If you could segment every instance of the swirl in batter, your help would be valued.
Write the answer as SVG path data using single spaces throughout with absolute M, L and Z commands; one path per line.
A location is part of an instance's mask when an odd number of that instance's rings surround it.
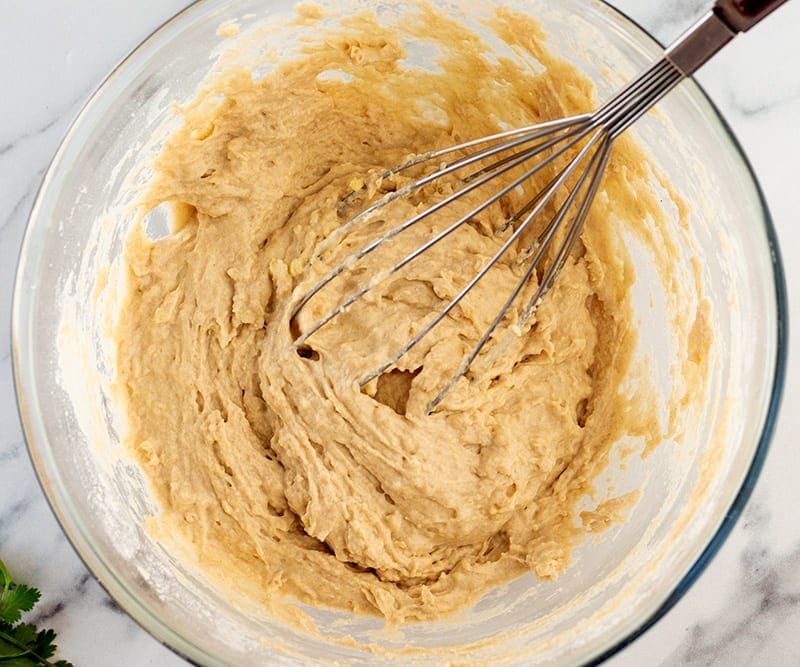
M 392 622 L 437 618 L 473 603 L 491 587 L 529 571 L 544 579 L 561 575 L 584 533 L 575 506 L 590 490 L 614 443 L 624 436 L 662 436 L 646 383 L 632 397 L 617 390 L 629 369 L 636 335 L 631 319 L 630 288 L 635 275 L 620 229 L 658 223 L 660 205 L 648 187 L 645 159 L 632 141 L 620 139 L 584 233 L 555 288 L 523 329 L 515 328 L 517 309 L 502 324 L 491 346 L 433 415 L 424 409 L 489 324 L 524 270 L 522 245 L 511 250 L 465 300 L 395 368 L 360 391 L 356 380 L 395 351 L 492 256 L 504 238 L 496 232 L 512 199 L 473 220 L 309 339 L 301 355 L 291 347 L 295 334 L 388 261 L 381 253 L 331 286 L 300 313 L 294 332 L 288 318 L 299 295 L 348 252 L 419 210 L 429 191 L 356 229 L 309 267 L 318 244 L 355 212 L 400 181 L 375 186 L 370 177 L 414 154 L 492 132 L 590 109 L 594 88 L 574 67 L 549 55 L 534 20 L 500 11 L 490 28 L 522 58 L 490 57 L 491 48 L 463 26 L 425 9 L 388 30 L 368 15 L 351 18 L 304 46 L 304 54 L 255 81 L 247 71 L 229 70 L 181 110 L 184 122 L 163 147 L 141 207 L 144 212 L 166 202 L 176 210 L 171 233 L 154 241 L 137 225 L 127 241 L 124 258 L 128 287 L 116 327 L 119 382 L 130 424 L 126 440 L 149 478 L 162 510 L 157 522 L 161 535 L 185 542 L 203 569 L 264 604 L 287 595 L 305 603 L 381 615 Z M 431 39 L 440 51 L 430 71 L 407 65 L 404 39 Z M 390 252 L 398 254 L 430 237 L 440 223 L 434 219 L 411 230 Z M 486 195 L 482 192 L 461 201 L 453 213 L 463 212 Z

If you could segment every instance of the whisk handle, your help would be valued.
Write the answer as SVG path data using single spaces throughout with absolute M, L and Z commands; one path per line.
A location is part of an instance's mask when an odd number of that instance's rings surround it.
M 740 32 L 746 31 L 788 0 L 716 0 L 712 9 L 679 37 L 665 52 L 665 56 L 683 76 L 690 76 L 701 66 Z
M 734 32 L 743 32 L 752 27 L 785 2 L 787 0 L 717 0 L 714 7 L 714 11 Z

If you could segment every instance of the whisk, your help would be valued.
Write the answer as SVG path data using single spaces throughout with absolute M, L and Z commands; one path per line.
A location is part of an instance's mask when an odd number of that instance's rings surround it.
M 542 188 L 506 220 L 500 231 L 514 230 L 466 285 L 401 348 L 358 380 L 361 388 L 388 370 L 448 315 L 517 241 L 566 184 L 568 193 L 528 250 L 527 267 L 492 322 L 427 408 L 428 413 L 433 412 L 459 379 L 465 375 L 537 269 L 542 277 L 532 297 L 520 312 L 518 325 L 525 325 L 550 289 L 565 265 L 581 233 L 604 172 L 614 140 L 645 113 L 684 78 L 690 76 L 738 33 L 749 29 L 787 0 L 717 0 L 711 10 L 678 38 L 658 59 L 596 111 L 502 132 L 417 156 L 381 174 L 383 180 L 424 162 L 440 163 L 436 170 L 383 196 L 339 227 L 326 239 L 328 247 L 360 221 L 366 220 L 392 201 L 408 196 L 428 185 L 471 166 L 480 167 L 461 180 L 460 188 L 360 248 L 324 275 L 311 289 L 299 297 L 291 313 L 292 322 L 315 295 L 339 275 L 395 237 L 474 190 L 513 170 L 525 172 L 499 188 L 490 196 L 349 295 L 298 335 L 293 346 L 300 352 L 308 339 L 378 284 L 401 269 L 510 192 L 517 190 L 545 167 L 561 159 L 566 165 Z M 468 150 L 475 151 L 446 164 L 440 158 Z

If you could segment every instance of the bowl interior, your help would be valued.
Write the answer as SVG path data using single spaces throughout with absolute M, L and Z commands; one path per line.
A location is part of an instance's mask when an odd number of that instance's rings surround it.
M 56 514 L 87 565 L 122 606 L 159 639 L 196 661 L 211 664 L 302 664 L 315 657 L 368 665 L 376 656 L 348 644 L 347 637 L 387 650 L 381 662 L 503 658 L 522 663 L 534 656 L 543 663 L 590 661 L 638 629 L 673 593 L 720 529 L 755 459 L 768 416 L 778 358 L 779 307 L 767 216 L 754 180 L 724 125 L 695 83 L 685 82 L 634 130 L 660 172 L 691 206 L 691 228 L 681 235 L 684 261 L 673 267 L 677 281 L 699 274 L 713 317 L 714 343 L 705 403 L 680 442 L 664 442 L 646 458 L 631 455 L 623 468 L 615 457 L 606 475 L 611 496 L 639 487 L 642 495 L 627 520 L 577 548 L 571 568 L 555 582 L 542 582 L 529 575 L 491 592 L 474 608 L 449 621 L 409 626 L 396 635 L 382 634 L 379 620 L 306 608 L 320 632 L 304 633 L 241 602 L 233 605 L 188 563 L 152 540 L 144 529 L 145 517 L 158 513 L 145 481 L 118 441 L 120 418 L 106 388 L 115 366 L 103 325 L 102 269 L 118 257 L 133 217 L 127 208 L 150 173 L 141 156 L 157 149 L 175 123 L 171 102 L 188 100 L 209 71 L 233 56 L 222 54 L 230 42 L 217 33 L 221 23 L 235 18 L 241 30 L 236 58 L 255 64 L 269 47 L 290 52 L 307 28 L 291 22 L 291 2 L 205 0 L 189 8 L 146 41 L 104 84 L 76 121 L 49 170 L 30 220 L 19 267 L 14 308 L 14 356 L 20 408 L 33 461 Z M 660 47 L 623 17 L 600 2 L 515 0 L 506 4 L 540 19 L 553 51 L 573 61 L 596 82 L 601 100 L 652 60 Z M 654 380 L 669 393 L 674 342 L 647 250 L 631 241 L 638 277 L 635 297 L 641 330 L 639 356 L 650 360 Z M 489 7 L 465 2 L 434 2 L 455 15 L 467 7 L 467 22 L 484 31 L 478 19 Z M 375 2 L 322 2 L 342 13 L 375 6 Z M 390 21 L 397 4 L 379 2 L 376 11 Z

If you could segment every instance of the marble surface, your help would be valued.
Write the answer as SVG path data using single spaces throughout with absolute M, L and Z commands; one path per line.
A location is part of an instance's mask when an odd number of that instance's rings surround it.
M 26 220 L 42 175 L 67 126 L 110 68 L 161 22 L 186 4 L 186 0 L 1 0 L 0 45 L 0 282 L 0 378 L 0 556 L 19 579 L 41 586 L 44 595 L 35 619 L 58 630 L 61 655 L 80 665 L 178 665 L 187 664 L 144 632 L 104 593 L 75 554 L 50 511 L 27 456 L 13 396 L 8 320 L 16 260 Z M 800 431 L 800 371 L 797 352 L 800 336 L 795 329 L 782 412 L 765 468 L 743 516 L 719 554 L 691 590 L 661 621 L 607 664 L 619 667 L 634 665 L 800 665 L 800 449 L 794 439 Z M 800 39 L 800 2 L 792 2 L 722 53 L 698 77 L 733 127 L 758 174 L 771 209 L 785 255 L 791 319 L 800 321 L 800 266 L 792 254 L 800 244 L 800 188 L 797 184 L 797 160 L 800 153 Z M 666 42 L 703 11 L 711 0 L 619 0 L 612 2 Z

